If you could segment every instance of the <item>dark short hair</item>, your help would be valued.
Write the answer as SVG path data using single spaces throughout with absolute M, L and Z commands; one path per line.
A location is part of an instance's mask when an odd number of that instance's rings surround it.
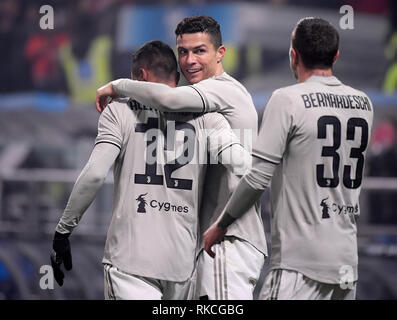
M 178 24 L 176 28 L 175 33 L 177 37 L 183 34 L 201 33 L 199 32 L 207 33 L 210 35 L 210 39 L 216 49 L 222 45 L 222 37 L 220 29 L 220 26 L 216 20 L 211 17 L 202 15 L 200 16 L 186 17 Z
M 170 80 L 171 76 L 176 76 L 177 70 L 177 63 L 175 55 L 171 47 L 167 44 L 161 41 L 151 41 L 146 43 L 137 50 L 132 56 L 132 75 L 136 78 L 138 78 L 140 74 L 140 68 L 143 68 L 152 71 L 156 77 L 165 80 Z
M 310 17 L 302 19 L 297 23 L 292 41 L 292 46 L 299 54 L 305 67 L 312 69 L 316 68 L 321 69 L 327 69 L 332 67 L 336 53 L 337 53 L 339 44 L 339 35 L 336 29 L 327 21 L 323 19 Z

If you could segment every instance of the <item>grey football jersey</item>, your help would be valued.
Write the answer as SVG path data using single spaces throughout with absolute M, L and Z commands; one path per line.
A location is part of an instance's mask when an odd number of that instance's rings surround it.
M 357 251 L 356 220 L 360 212 L 359 199 L 363 176 L 365 154 L 368 145 L 373 119 L 373 107 L 366 94 L 343 84 L 335 77 L 312 76 L 306 82 L 283 88 L 275 91 L 267 104 L 257 142 L 253 150 L 253 155 L 278 164 L 271 182 L 271 228 L 272 240 L 271 269 L 280 268 L 295 270 L 314 280 L 327 283 L 339 283 L 342 276 L 348 271 L 352 279 L 357 280 Z
M 133 100 L 126 102 L 114 102 L 107 107 L 101 115 L 99 122 L 96 143 L 112 143 L 121 149 L 114 167 L 114 198 L 112 218 L 107 236 L 103 262 L 111 264 L 126 272 L 143 276 L 172 281 L 186 281 L 193 272 L 197 246 L 198 213 L 205 174 L 207 155 L 215 161 L 220 151 L 233 144 L 240 143 L 223 116 L 219 114 L 201 116 L 190 113 L 173 113 L 165 114 L 144 106 Z
M 221 75 L 204 80 L 196 84 L 191 86 L 199 92 L 203 99 L 204 107 L 204 111 L 216 111 L 222 113 L 229 123 L 231 127 L 247 150 L 252 150 L 252 144 L 257 139 L 258 123 L 258 116 L 254 105 L 251 96 L 242 84 L 224 72 Z M 238 177 L 227 171 L 223 166 L 214 164 L 208 167 L 206 177 L 202 205 L 200 212 L 200 235 L 219 217 L 236 187 L 239 181 Z M 267 256 L 267 248 L 265 234 L 261 216 L 260 201 L 258 201 L 243 217 L 231 225 L 228 229 L 227 235 L 232 235 L 247 241 Z M 216 113 L 210 113 L 215 116 Z

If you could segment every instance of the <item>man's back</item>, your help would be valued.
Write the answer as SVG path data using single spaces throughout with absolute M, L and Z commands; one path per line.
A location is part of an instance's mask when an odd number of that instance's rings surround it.
M 258 138 L 258 143 L 252 154 L 258 157 L 276 163 L 281 162 L 274 173 L 271 185 L 272 227 L 272 245 L 271 268 L 282 268 L 298 271 L 310 278 L 324 283 L 339 283 L 340 268 L 346 265 L 351 267 L 357 280 L 357 261 L 356 220 L 360 212 L 359 205 L 359 196 L 362 182 L 364 159 L 369 140 L 373 116 L 372 104 L 364 93 L 344 85 L 334 77 L 325 77 L 313 76 L 305 82 L 277 90 L 269 101 L 263 121 L 266 130 L 262 131 Z M 265 131 L 272 132 L 272 138 L 267 138 Z
M 96 143 L 109 142 L 118 146 L 121 150 L 114 169 L 115 182 L 113 215 L 106 243 L 104 261 L 117 267 L 126 272 L 143 276 L 172 281 L 183 281 L 191 277 L 195 259 L 197 239 L 197 219 L 206 167 L 207 152 L 214 156 L 223 148 L 238 142 L 235 137 L 227 136 L 218 146 L 210 141 L 218 141 L 217 136 L 222 136 L 222 131 L 226 120 L 219 114 L 216 118 L 189 113 L 181 114 L 164 114 L 144 106 L 131 99 L 127 103 L 114 102 L 102 113 L 99 126 L 99 132 Z

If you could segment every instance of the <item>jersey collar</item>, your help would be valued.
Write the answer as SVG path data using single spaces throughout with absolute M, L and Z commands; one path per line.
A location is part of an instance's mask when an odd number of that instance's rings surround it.
M 338 86 L 343 84 L 334 76 L 326 76 L 312 75 L 311 77 L 306 80 L 306 82 L 319 82 L 329 86 Z

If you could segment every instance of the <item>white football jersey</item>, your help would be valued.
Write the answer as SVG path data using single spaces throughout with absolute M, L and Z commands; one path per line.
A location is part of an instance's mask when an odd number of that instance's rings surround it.
M 252 146 L 257 137 L 258 125 L 258 116 L 250 94 L 242 84 L 224 72 L 221 75 L 210 78 L 193 85 L 191 87 L 198 91 L 203 99 L 204 111 L 216 111 L 220 113 L 225 117 L 240 140 L 247 150 L 252 150 Z M 228 171 L 223 166 L 214 164 L 208 167 L 205 183 L 202 206 L 200 213 L 200 236 L 219 217 L 236 187 L 240 179 Z M 260 201 L 258 201 L 243 217 L 231 225 L 228 229 L 227 235 L 232 235 L 249 242 L 266 256 L 267 254 L 267 248 L 265 234 L 261 216 Z M 209 116 L 216 116 L 216 112 L 211 112 Z
M 131 274 L 171 281 L 186 281 L 193 272 L 197 246 L 198 214 L 206 169 L 207 156 L 213 161 L 217 161 L 218 154 L 224 149 L 233 144 L 240 143 L 223 116 L 219 114 L 203 115 L 188 113 L 172 113 L 164 114 L 140 104 L 134 100 L 112 102 L 102 113 L 99 122 L 96 143 L 112 143 L 121 149 L 114 167 L 114 198 L 112 219 L 107 236 L 103 261 Z
M 343 276 L 350 276 L 351 280 L 357 280 L 357 242 L 356 219 L 360 212 L 359 197 L 363 177 L 365 156 L 369 141 L 373 118 L 373 107 L 366 94 L 343 84 L 335 77 L 312 76 L 305 82 L 276 90 L 267 104 L 257 142 L 252 155 L 278 164 L 271 182 L 271 228 L 272 240 L 271 269 L 283 268 L 298 271 L 310 278 L 324 283 L 339 283 Z

